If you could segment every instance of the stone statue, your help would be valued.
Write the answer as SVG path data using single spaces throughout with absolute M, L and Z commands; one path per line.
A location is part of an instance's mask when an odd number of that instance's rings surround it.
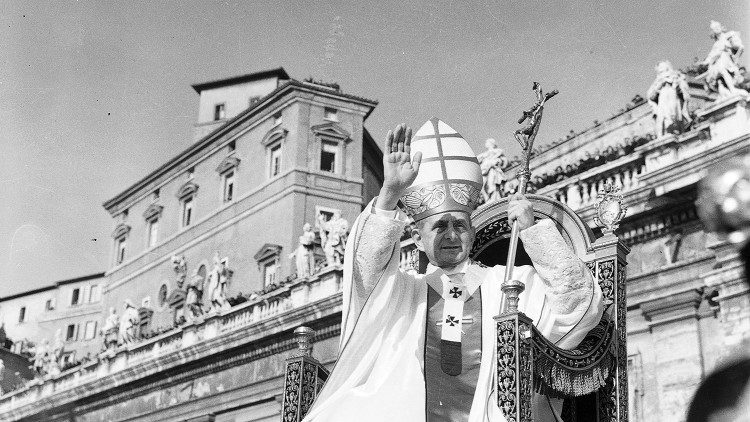
M 213 258 L 213 266 L 208 276 L 206 292 L 207 292 L 209 312 L 217 312 L 231 308 L 226 297 L 226 290 L 229 272 L 224 263 L 221 262 L 218 252 L 216 252 Z
M 647 95 L 655 121 L 655 133 L 658 138 L 669 133 L 681 133 L 685 131 L 691 122 L 687 106 L 690 96 L 686 79 L 684 74 L 674 69 L 669 61 L 662 61 L 656 67 L 657 77 L 648 90 Z
M 114 307 L 110 307 L 108 316 L 101 330 L 104 340 L 104 349 L 114 349 L 117 345 L 118 341 L 119 325 L 119 318 Z
M 39 375 L 43 376 L 46 375 L 46 366 L 47 356 L 49 349 L 49 342 L 47 338 L 44 338 L 40 343 L 35 346 L 34 350 L 33 367 Z
M 325 221 L 324 217 L 321 213 L 318 220 L 318 227 L 324 252 L 325 253 L 327 266 L 340 265 L 343 263 L 345 244 L 349 226 L 347 221 L 340 216 L 340 212 L 337 211 L 329 221 Z
M 184 315 L 187 321 L 190 322 L 198 318 L 203 314 L 202 303 L 205 279 L 196 272 L 189 280 L 186 286 L 185 309 Z
M 296 252 L 296 265 L 297 277 L 300 278 L 311 276 L 315 270 L 315 265 L 314 248 L 315 234 L 312 229 L 312 227 L 309 223 L 305 223 L 303 227 L 303 233 L 299 238 L 299 245 Z
M 485 146 L 486 150 L 477 156 L 482 174 L 483 180 L 483 184 L 482 195 L 485 202 L 499 199 L 502 195 L 502 185 L 506 179 L 503 168 L 508 165 L 508 161 L 504 153 L 504 150 L 498 147 L 496 140 L 490 138 L 485 141 Z
M 55 333 L 54 340 L 51 349 L 47 354 L 45 373 L 50 376 L 55 376 L 60 374 L 62 357 L 64 352 L 64 343 L 62 337 L 62 329 L 57 329 Z
M 173 268 L 177 276 L 176 285 L 177 289 L 182 289 L 186 279 L 187 271 L 187 264 L 184 256 L 173 256 L 172 259 Z
M 124 310 L 120 322 L 119 331 L 120 339 L 123 344 L 128 344 L 136 342 L 138 338 L 138 330 L 140 321 L 137 309 L 135 307 L 131 301 L 126 299 L 124 305 Z
M 718 93 L 718 100 L 737 94 L 748 95 L 747 91 L 738 88 L 744 77 L 740 72 L 739 59 L 745 49 L 737 31 L 729 31 L 719 22 L 711 21 L 710 26 L 714 43 L 705 60 L 700 63 L 708 66 L 708 70 L 697 78 L 705 77 L 705 87 L 709 93 L 714 92 Z

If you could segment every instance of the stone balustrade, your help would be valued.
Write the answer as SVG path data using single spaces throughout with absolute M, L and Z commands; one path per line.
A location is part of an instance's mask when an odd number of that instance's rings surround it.
M 622 192 L 626 193 L 641 186 L 639 176 L 645 172 L 645 158 L 638 150 L 634 154 L 622 157 L 617 160 L 589 170 L 583 173 L 542 188 L 536 193 L 552 197 L 567 205 L 574 210 L 578 210 L 596 203 L 598 192 L 607 182 L 620 187 Z
M 256 324 L 285 312 L 334 295 L 342 290 L 343 269 L 339 266 L 325 268 L 313 276 L 292 281 L 277 289 L 238 305 L 222 313 L 206 315 L 199 319 L 138 343 L 121 346 L 116 349 L 102 352 L 96 361 L 87 363 L 63 372 L 56 376 L 33 380 L 21 389 L 10 392 L 0 397 L 0 413 L 31 404 L 56 393 L 74 388 L 95 380 L 141 364 L 172 352 L 186 348 L 226 333 Z

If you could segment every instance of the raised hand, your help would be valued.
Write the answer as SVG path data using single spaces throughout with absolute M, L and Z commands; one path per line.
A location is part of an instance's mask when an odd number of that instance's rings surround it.
M 398 200 L 417 177 L 422 157 L 421 152 L 414 153 L 413 160 L 410 156 L 412 129 L 402 124 L 387 133 L 383 157 L 384 181 L 376 206 L 381 209 L 389 210 L 394 209 Z
M 508 206 L 508 219 L 511 224 L 516 220 L 518 220 L 519 226 L 519 230 L 523 230 L 530 227 L 534 224 L 533 207 L 530 201 L 528 201 L 521 193 L 516 193 L 511 199 Z

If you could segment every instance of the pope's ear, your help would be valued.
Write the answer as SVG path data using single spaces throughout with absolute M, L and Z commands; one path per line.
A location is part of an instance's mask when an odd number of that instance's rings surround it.
M 411 231 L 411 235 L 412 239 L 418 250 L 425 252 L 424 251 L 424 246 L 422 241 L 422 237 L 417 228 L 415 226 Z

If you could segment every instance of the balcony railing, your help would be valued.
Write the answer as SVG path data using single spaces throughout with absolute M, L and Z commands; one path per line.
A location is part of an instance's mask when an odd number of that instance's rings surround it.
M 70 389 L 123 370 L 220 335 L 256 324 L 285 312 L 331 296 L 341 291 L 343 270 L 340 266 L 325 268 L 314 276 L 295 280 L 273 291 L 233 307 L 228 311 L 200 319 L 135 344 L 122 346 L 101 353 L 96 361 L 72 368 L 56 376 L 33 380 L 23 388 L 0 396 L 0 412 L 6 412 L 32 403 L 59 392 Z
M 567 205 L 574 211 L 595 204 L 598 192 L 607 183 L 619 186 L 624 194 L 641 186 L 639 176 L 646 171 L 645 158 L 639 150 L 630 155 L 622 157 L 617 160 L 589 170 L 583 173 L 542 188 L 536 193 L 552 197 Z

